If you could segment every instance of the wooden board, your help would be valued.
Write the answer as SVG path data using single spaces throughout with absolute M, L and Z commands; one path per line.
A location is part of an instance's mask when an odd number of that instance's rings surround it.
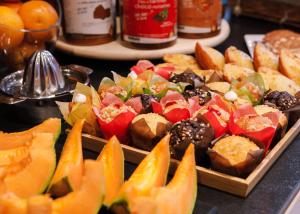
M 243 197 L 246 197 L 261 179 L 277 159 L 298 134 L 300 130 L 300 118 L 289 130 L 285 135 L 268 154 L 263 160 L 249 176 L 245 179 L 236 177 L 222 173 L 217 172 L 203 167 L 197 166 L 197 173 L 198 183 L 217 189 Z M 141 161 L 149 152 L 125 145 L 122 145 L 126 161 L 137 164 L 141 162 Z M 83 147 L 86 149 L 97 152 L 101 151 L 106 142 L 106 140 L 93 136 L 87 134 L 83 134 Z M 171 160 L 170 169 L 170 173 L 174 172 L 179 162 L 176 160 Z

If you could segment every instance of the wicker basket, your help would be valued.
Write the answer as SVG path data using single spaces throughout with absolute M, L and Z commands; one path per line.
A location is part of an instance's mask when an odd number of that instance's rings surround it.
M 293 26 L 300 28 L 300 0 L 240 0 L 240 4 L 242 15 L 254 17 L 263 19 L 275 22 L 281 24 L 285 24 Z M 230 0 L 230 5 L 233 7 L 237 6 L 239 1 L 237 0 Z

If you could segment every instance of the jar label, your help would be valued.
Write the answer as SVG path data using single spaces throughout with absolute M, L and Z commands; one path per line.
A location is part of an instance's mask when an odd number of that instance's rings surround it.
M 124 40 L 130 42 L 146 44 L 158 44 L 173 41 L 177 38 L 177 0 L 123 0 L 123 7 L 122 11 L 123 15 L 122 20 L 122 31 Z
M 216 31 L 220 29 L 221 20 L 222 6 L 220 0 L 179 0 L 178 27 L 178 32 L 187 33 L 208 33 Z
M 108 34 L 112 34 L 114 28 L 115 6 L 115 0 L 63 0 L 63 4 L 65 24 L 65 32 L 73 34 L 87 34 L 91 35 Z

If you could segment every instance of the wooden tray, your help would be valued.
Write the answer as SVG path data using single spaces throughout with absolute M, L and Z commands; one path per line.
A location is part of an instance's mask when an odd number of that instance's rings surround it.
M 236 195 L 243 197 L 247 197 L 247 196 L 268 170 L 281 154 L 298 134 L 300 130 L 300 119 L 298 119 L 296 123 L 292 126 L 286 134 L 268 154 L 263 160 L 249 176 L 245 179 L 244 179 L 221 173 L 203 167 L 197 166 L 197 173 L 198 183 Z M 141 162 L 141 161 L 149 152 L 125 145 L 122 145 L 126 161 L 137 164 Z M 93 136 L 87 134 L 83 134 L 83 147 L 86 149 L 97 152 L 101 151 L 106 142 L 106 140 Z M 175 170 L 179 162 L 176 160 L 172 159 L 170 166 L 170 173 L 174 173 Z

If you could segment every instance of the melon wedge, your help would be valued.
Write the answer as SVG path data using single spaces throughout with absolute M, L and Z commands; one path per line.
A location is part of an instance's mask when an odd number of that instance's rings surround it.
M 21 162 L 25 159 L 28 159 L 30 156 L 29 147 L 25 146 L 21 146 L 13 149 L 4 150 L 0 150 L 0 167 L 12 165 L 10 164 L 16 164 Z
M 169 144 L 170 136 L 166 135 L 154 148 L 143 160 L 138 166 L 133 173 L 129 179 L 122 186 L 117 195 L 114 199 L 112 204 L 110 210 L 114 212 L 117 210 L 123 210 L 126 214 L 127 207 L 130 202 L 134 201 L 134 199 L 141 196 L 148 196 L 153 188 L 158 187 L 165 185 L 169 168 L 170 158 Z
M 21 146 L 28 145 L 31 143 L 33 134 L 36 133 L 52 133 L 56 141 L 59 136 L 61 131 L 61 120 L 57 118 L 51 118 L 46 120 L 42 123 L 28 130 L 20 132 L 10 133 L 5 133 L 1 132 L 0 135 L 0 150 L 6 149 L 10 149 L 15 148 Z
M 18 197 L 27 197 L 44 192 L 50 181 L 55 169 L 56 163 L 56 157 L 54 145 L 55 141 L 52 134 L 48 133 L 41 133 L 34 135 L 30 148 L 30 159 L 29 163 L 25 164 L 19 172 L 6 174 L 2 181 L 0 184 L 0 194 L 7 192 L 11 192 L 15 193 Z
M 16 196 L 15 194 L 11 193 L 7 193 L 0 195 L 0 213 L 3 214 L 28 214 L 27 211 L 27 203 L 25 199 L 22 199 Z
M 52 208 L 54 213 L 61 214 L 96 214 L 100 210 L 103 200 L 105 192 L 103 165 L 102 161 L 85 160 L 84 165 L 84 174 L 81 187 L 77 191 L 72 192 L 65 196 L 57 199 L 53 201 Z
M 14 149 L 2 150 L 0 150 L 0 180 L 4 178 L 7 174 L 11 174 L 16 173 L 23 169 L 31 160 L 30 152 L 30 148 L 27 146 L 21 146 Z
M 101 207 L 104 197 L 105 192 L 103 164 L 102 161 L 89 160 L 85 160 L 84 165 L 84 173 L 82 181 L 80 188 L 70 193 L 63 197 L 53 200 L 47 195 L 39 195 L 33 196 L 27 199 L 23 199 L 11 193 L 7 193 L 3 195 L 0 195 L 0 213 L 9 214 L 97 214 Z
M 98 161 L 102 161 L 103 163 L 104 168 L 105 186 L 106 192 L 103 204 L 108 208 L 112 200 L 119 190 L 122 185 L 124 181 L 124 156 L 123 151 L 121 147 L 121 145 L 117 138 L 114 135 L 108 142 L 103 149 L 97 159 Z
M 131 205 L 130 209 L 132 213 L 139 214 L 192 214 L 193 212 L 197 194 L 197 185 L 196 168 L 194 152 L 194 145 L 190 144 L 182 160 L 177 169 L 173 178 L 166 187 L 162 187 L 153 189 L 148 197 L 142 197 L 136 198 L 132 203 L 128 203 Z
M 53 198 L 61 197 L 74 190 L 78 189 L 81 183 L 83 170 L 83 163 L 82 142 L 81 138 L 82 128 L 85 120 L 78 120 L 74 125 L 71 131 L 68 135 L 62 151 L 61 156 L 57 168 L 49 186 L 48 191 Z

